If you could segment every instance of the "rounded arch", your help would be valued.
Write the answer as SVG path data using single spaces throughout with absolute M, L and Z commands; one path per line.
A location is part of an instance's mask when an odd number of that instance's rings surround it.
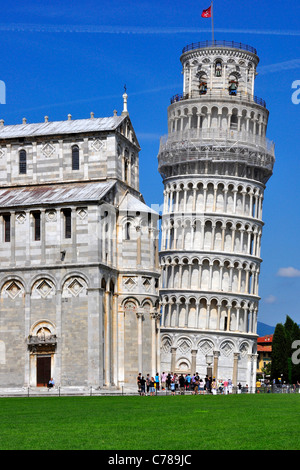
M 189 336 L 182 334 L 184 335 L 181 335 L 177 338 L 174 341 L 174 346 L 178 348 L 179 348 L 181 344 L 185 343 L 187 344 L 189 349 L 193 348 L 192 347 L 192 342 L 190 337 L 189 339 Z
M 42 329 L 47 329 L 50 333 L 51 335 L 55 335 L 56 333 L 56 327 L 54 323 L 47 319 L 40 319 L 33 324 L 30 329 L 30 335 L 34 336 L 38 336 L 39 331 Z
M 88 283 L 85 276 L 77 272 L 69 273 L 64 277 L 62 283 L 62 298 L 69 297 L 80 297 L 85 296 L 88 288 Z
M 134 296 L 129 296 L 122 300 L 121 305 L 124 308 L 126 308 L 126 304 L 132 303 L 136 305 L 136 307 L 140 307 L 140 303 L 138 299 Z
M 23 148 L 19 150 L 19 174 L 26 174 L 27 172 L 27 153 L 25 149 Z
M 2 292 L 3 288 L 5 285 L 7 283 L 15 280 L 22 285 L 22 286 L 25 292 L 26 291 L 28 290 L 28 285 L 24 279 L 21 276 L 9 274 L 3 278 L 0 285 L 0 292 Z
M 77 144 L 73 144 L 71 148 L 72 158 L 72 170 L 79 170 L 80 165 L 79 156 L 79 147 Z
M 67 273 L 62 277 L 61 282 L 59 287 L 62 289 L 65 283 L 69 278 L 74 277 L 79 277 L 83 279 L 88 287 L 90 286 L 90 280 L 86 274 L 81 272 L 82 271 L 72 271 Z
M 242 341 L 239 346 L 239 351 L 240 355 L 242 358 L 246 356 L 248 353 L 252 352 L 251 349 L 252 349 L 248 341 Z
M 7 276 L 6 281 L 4 280 L 2 281 L 1 290 L 1 298 L 9 298 L 13 300 L 17 299 L 18 298 L 23 297 L 26 291 L 25 288 L 25 284 L 22 279 L 17 276 Z
M 56 289 L 57 287 L 57 281 L 56 279 L 51 273 L 47 272 L 46 273 L 40 272 L 41 273 L 37 274 L 32 278 L 31 279 L 28 285 L 29 290 L 32 292 L 34 286 L 38 281 L 47 280 L 51 281 Z
M 189 360 L 185 357 L 184 356 L 179 358 L 178 359 L 176 362 L 176 370 L 177 372 L 187 374 L 191 369 L 191 364 Z
M 154 308 L 153 300 L 149 297 L 146 297 L 146 298 L 142 300 L 140 304 L 142 305 L 140 306 L 144 308 L 146 305 L 150 305 L 151 310 L 153 308 Z

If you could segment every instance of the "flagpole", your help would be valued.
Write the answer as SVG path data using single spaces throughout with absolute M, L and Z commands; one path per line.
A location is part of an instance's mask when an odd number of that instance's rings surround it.
M 214 45 L 214 26 L 213 11 L 213 0 L 211 3 L 211 10 L 212 26 L 212 39 Z

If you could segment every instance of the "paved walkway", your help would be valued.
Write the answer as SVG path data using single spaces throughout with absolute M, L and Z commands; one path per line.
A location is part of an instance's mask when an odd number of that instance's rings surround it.
M 56 387 L 49 389 L 46 387 L 16 387 L 12 388 L 0 388 L 0 397 L 28 397 L 57 396 L 103 396 L 138 395 L 137 389 L 134 387 L 124 387 L 120 389 L 115 388 L 105 388 L 99 389 L 91 387 Z

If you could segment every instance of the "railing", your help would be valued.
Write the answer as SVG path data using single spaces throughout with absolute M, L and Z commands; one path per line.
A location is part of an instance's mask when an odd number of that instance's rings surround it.
M 213 90 L 214 91 L 208 91 L 202 95 L 199 91 L 193 91 L 190 93 L 178 93 L 171 97 L 170 102 L 172 104 L 185 100 L 192 99 L 207 99 L 212 100 L 225 99 L 243 101 L 251 103 L 255 103 L 265 108 L 266 108 L 266 103 L 263 99 L 256 96 L 251 95 L 244 92 L 238 92 L 235 94 L 229 94 L 229 92 Z
M 112 391 L 110 390 L 90 387 L 82 388 L 72 387 L 54 386 L 53 388 L 41 387 L 24 387 L 17 390 L 15 389 L 0 389 L 0 396 L 19 397 L 39 397 L 46 396 L 50 397 L 79 396 L 136 396 L 140 394 L 137 390 L 124 390 L 124 386 L 120 389 Z M 215 395 L 248 394 L 256 394 L 275 393 L 283 394 L 300 393 L 300 387 L 292 384 L 287 384 L 285 385 L 269 385 L 258 387 L 243 386 L 239 388 L 240 387 L 233 386 L 231 394 L 222 387 L 217 389 Z M 194 391 L 190 388 L 185 388 L 181 391 L 178 383 L 178 386 L 175 391 L 175 395 L 193 395 Z M 155 394 L 157 397 L 162 396 L 170 396 L 174 393 L 169 389 L 163 390 L 155 390 Z M 211 391 L 203 390 L 198 390 L 197 394 L 200 400 L 202 395 L 214 395 Z
M 162 152 L 175 149 L 182 148 L 185 142 L 191 146 L 197 145 L 199 148 L 202 145 L 212 144 L 223 145 L 227 147 L 232 147 L 232 142 L 234 142 L 234 148 L 238 145 L 260 147 L 272 155 L 275 153 L 275 146 L 274 142 L 262 136 L 245 131 L 238 131 L 234 129 L 228 129 L 209 128 L 205 129 L 189 129 L 184 131 L 172 132 L 167 135 L 162 136 L 160 140 L 160 147 L 159 152 Z
M 205 161 L 222 162 L 227 161 L 225 162 L 245 163 L 253 167 L 264 168 L 271 172 L 272 172 L 275 159 L 271 156 L 266 154 L 260 155 L 258 152 L 256 155 L 248 154 L 243 154 L 241 150 L 239 153 L 233 153 L 229 151 L 223 152 L 217 152 L 213 149 L 200 151 L 195 148 L 187 151 L 183 147 L 182 152 L 176 151 L 176 154 L 162 155 L 164 156 L 159 155 L 158 160 L 158 169 L 160 170 L 166 166 L 172 166 L 178 164 L 197 162 L 202 160 Z
M 182 51 L 183 54 L 189 51 L 197 49 L 212 47 L 224 47 L 238 49 L 253 53 L 253 54 L 257 54 L 257 50 L 253 47 L 245 44 L 232 41 L 228 41 L 222 40 L 224 41 L 216 40 L 212 41 L 208 40 L 209 41 L 203 41 L 190 44 L 184 47 Z

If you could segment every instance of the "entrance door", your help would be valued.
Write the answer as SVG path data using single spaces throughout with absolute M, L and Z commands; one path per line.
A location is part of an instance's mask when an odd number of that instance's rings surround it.
M 37 386 L 46 386 L 48 383 L 51 377 L 51 357 L 49 356 L 37 356 Z

